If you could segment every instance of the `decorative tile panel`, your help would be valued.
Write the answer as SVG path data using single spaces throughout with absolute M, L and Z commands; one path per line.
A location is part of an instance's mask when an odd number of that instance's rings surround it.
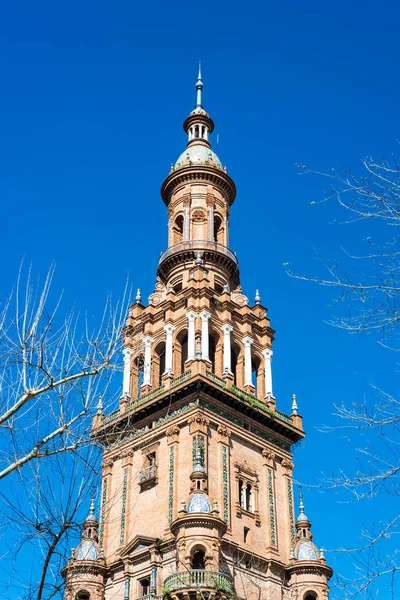
M 99 537 L 99 544 L 100 548 L 103 548 L 104 533 L 105 521 L 106 508 L 107 496 L 107 487 L 108 479 L 104 478 L 103 482 L 103 486 L 101 506 L 100 522 Z
M 223 481 L 223 519 L 225 523 L 228 523 L 229 517 L 229 490 L 228 483 L 229 485 L 228 476 L 228 450 L 227 446 L 223 445 L 222 448 L 222 459 Z
M 270 540 L 272 545 L 276 545 L 276 532 L 275 513 L 274 498 L 273 475 L 273 470 L 270 468 L 268 468 L 268 494 L 269 506 L 270 528 Z
M 121 517 L 120 532 L 120 544 L 123 544 L 125 539 L 125 529 L 126 513 L 127 491 L 128 473 L 128 469 L 125 468 L 123 478 L 122 501 Z
M 287 483 L 288 500 L 289 512 L 290 534 L 291 543 L 291 547 L 294 548 L 296 539 L 295 534 L 294 514 L 293 493 L 292 482 L 291 478 L 288 478 Z
M 174 471 L 175 449 L 175 445 L 170 446 L 169 470 L 169 488 L 168 511 L 168 517 L 170 523 L 173 519 L 173 512 L 174 490 Z

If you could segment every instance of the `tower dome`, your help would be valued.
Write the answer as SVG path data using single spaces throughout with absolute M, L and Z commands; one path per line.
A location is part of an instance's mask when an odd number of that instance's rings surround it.
M 188 513 L 211 513 L 211 507 L 208 499 L 206 495 L 202 493 L 195 493 L 191 498 L 188 505 Z
M 175 169 L 182 167 L 193 165 L 207 165 L 216 167 L 223 170 L 223 166 L 217 155 L 208 147 L 202 144 L 190 144 L 187 148 L 179 157 L 175 164 Z

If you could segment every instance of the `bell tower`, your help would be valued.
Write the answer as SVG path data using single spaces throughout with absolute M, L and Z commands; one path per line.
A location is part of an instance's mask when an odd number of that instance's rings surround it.
M 122 332 L 124 369 L 119 409 L 104 415 L 101 405 L 93 421 L 92 437 L 104 447 L 99 521 L 95 552 L 96 594 L 88 581 L 80 582 L 76 555 L 72 556 L 64 572 L 70 599 L 78 598 L 82 588 L 90 600 L 216 600 L 236 598 L 250 600 L 327 600 L 331 570 L 312 540 L 310 524 L 303 510 L 295 522 L 291 447 L 305 437 L 295 395 L 290 415 L 278 409 L 272 386 L 272 346 L 275 333 L 257 290 L 253 304 L 241 289 L 238 259 L 229 246 L 229 213 L 236 196 L 235 184 L 209 143 L 215 125 L 202 104 L 203 83 L 199 69 L 196 106 L 184 122 L 187 144 L 162 185 L 160 192 L 168 213 L 168 246 L 159 258 L 155 290 L 144 303 L 139 290 Z

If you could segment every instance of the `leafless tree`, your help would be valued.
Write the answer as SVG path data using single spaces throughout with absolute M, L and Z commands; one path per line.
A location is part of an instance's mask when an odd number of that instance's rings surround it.
M 119 382 L 113 385 L 113 373 L 121 371 L 122 328 L 126 314 L 129 291 L 126 286 L 122 300 L 114 306 L 109 297 L 98 320 L 76 310 L 63 314 L 61 305 L 62 295 L 55 297 L 51 288 L 55 267 L 50 268 L 42 283 L 34 282 L 31 268 L 24 269 L 22 264 L 15 289 L 0 305 L 0 497 L 1 504 L 0 535 L 2 542 L 0 576 L 0 596 L 9 597 L 11 592 L 21 598 L 41 600 L 57 596 L 61 589 L 60 571 L 71 548 L 71 537 L 78 535 L 99 469 L 99 449 L 89 440 L 92 418 L 100 398 L 113 403 L 119 394 Z
M 289 272 L 293 277 L 330 287 L 337 291 L 336 301 L 345 301 L 347 315 L 337 314 L 333 317 L 332 324 L 352 334 L 374 333 L 378 343 L 395 352 L 399 352 L 400 312 L 400 254 L 399 250 L 400 202 L 400 165 L 393 156 L 390 161 L 375 162 L 371 157 L 362 161 L 363 172 L 360 176 L 348 170 L 344 172 L 318 173 L 304 166 L 300 166 L 302 173 L 316 173 L 328 178 L 331 188 L 322 202 L 337 202 L 340 208 L 338 223 L 349 226 L 356 221 L 362 230 L 365 250 L 358 255 L 350 254 L 344 247 L 345 261 L 324 262 L 326 276 L 304 276 Z M 382 503 L 391 496 L 400 497 L 399 475 L 400 471 L 400 399 L 397 395 L 372 386 L 370 397 L 362 401 L 358 399 L 336 406 L 336 414 L 342 421 L 341 425 L 323 428 L 328 431 L 347 430 L 354 433 L 361 442 L 357 449 L 357 467 L 342 468 L 337 476 L 326 481 L 327 487 L 347 490 L 354 501 L 380 499 Z M 375 509 L 371 515 L 371 521 L 361 533 L 361 541 L 356 547 L 337 549 L 350 555 L 355 569 L 354 577 L 349 580 L 339 577 L 339 585 L 345 598 L 369 598 L 381 592 L 382 586 L 391 592 L 393 599 L 400 596 L 398 576 L 400 569 L 400 557 L 397 549 L 400 532 L 400 502 L 393 501 L 386 504 L 386 510 L 377 515 Z

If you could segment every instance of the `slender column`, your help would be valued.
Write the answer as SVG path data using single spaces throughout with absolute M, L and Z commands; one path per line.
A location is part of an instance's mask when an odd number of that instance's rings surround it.
M 202 354 L 202 360 L 210 361 L 209 354 L 209 321 L 211 314 L 205 310 L 200 313 L 200 317 L 202 322 L 201 340 Z
M 165 360 L 165 369 L 164 374 L 172 375 L 173 371 L 173 331 L 175 330 L 175 326 L 171 325 L 172 324 L 168 324 L 163 327 L 166 332 L 166 337 Z
M 144 374 L 142 386 L 151 385 L 151 345 L 153 340 L 150 336 L 146 336 L 143 341 L 145 345 L 144 362 Z
M 242 339 L 244 346 L 244 351 L 245 365 L 244 363 L 245 379 L 244 386 L 250 386 L 254 387 L 252 381 L 252 366 L 251 347 L 254 341 L 248 336 Z
M 122 396 L 130 396 L 130 381 L 131 361 L 131 357 L 133 353 L 132 348 L 124 348 L 123 352 L 124 362 L 123 381 L 123 385 Z
M 209 239 L 210 241 L 214 241 L 214 211 L 213 206 L 209 206 Z
M 196 314 L 194 311 L 190 311 L 186 315 L 188 319 L 188 352 L 187 361 L 194 360 L 195 356 L 195 324 Z
M 184 209 L 184 241 L 187 241 L 189 238 L 189 206 L 185 206 Z
M 230 335 L 233 329 L 232 325 L 226 324 L 222 326 L 222 330 L 224 334 L 224 341 L 223 364 L 223 374 L 232 374 L 231 369 L 231 339 Z
M 272 384 L 272 371 L 271 367 L 272 357 L 273 353 L 271 349 L 266 349 L 262 352 L 264 359 L 264 363 L 265 385 L 265 397 L 273 397 Z

